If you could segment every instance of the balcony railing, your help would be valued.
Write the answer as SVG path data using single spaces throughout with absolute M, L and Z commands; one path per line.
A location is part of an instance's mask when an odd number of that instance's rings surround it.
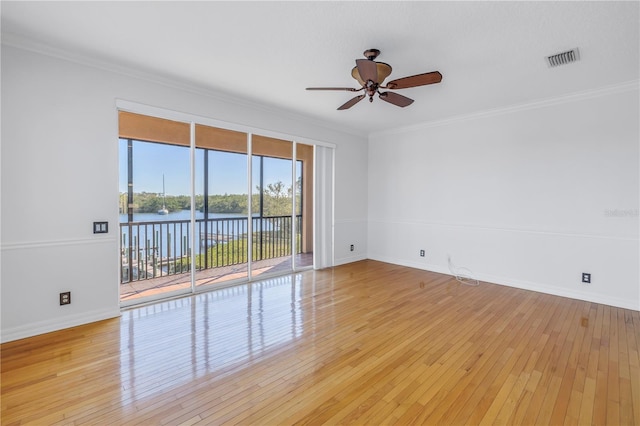
M 173 221 L 153 221 L 120 223 L 120 250 L 121 254 L 120 277 L 121 283 L 125 283 L 184 273 L 191 270 L 191 249 L 189 245 L 191 230 L 190 220 L 177 220 Z M 229 217 L 231 218 L 197 219 L 195 225 L 195 270 L 200 270 L 240 264 L 248 262 L 249 233 L 247 217 Z M 252 217 L 252 260 L 256 261 L 292 255 L 301 253 L 301 241 L 302 215 L 297 215 L 295 227 L 295 249 L 292 250 L 294 228 L 291 216 Z

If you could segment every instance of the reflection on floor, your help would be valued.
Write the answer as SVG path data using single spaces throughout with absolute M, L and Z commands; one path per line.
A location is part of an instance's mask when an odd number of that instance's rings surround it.
M 120 300 L 124 302 L 156 295 L 190 288 L 190 272 L 185 273 L 120 284 Z M 248 277 L 248 267 L 245 263 L 219 268 L 212 268 L 196 272 L 196 286 L 213 285 Z M 291 256 L 263 260 L 252 263 L 252 276 L 258 276 L 265 273 L 275 273 L 291 271 Z M 296 255 L 295 259 L 296 269 L 313 266 L 313 253 L 304 253 Z
M 2 397 L 0 421 L 3 425 L 366 425 L 640 425 L 640 312 L 483 282 L 478 286 L 465 285 L 451 276 L 369 260 L 323 269 L 291 273 L 124 310 L 120 317 L 5 343 L 0 346 L 0 393 Z

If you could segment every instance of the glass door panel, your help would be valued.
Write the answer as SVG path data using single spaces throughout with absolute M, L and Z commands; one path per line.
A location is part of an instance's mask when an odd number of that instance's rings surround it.
M 196 255 L 196 286 L 212 285 L 237 280 L 245 281 L 248 277 L 248 253 L 249 247 L 247 155 L 247 135 L 240 132 L 234 132 L 223 129 L 198 125 L 196 129 L 196 190 L 198 203 L 197 208 L 196 233 L 197 250 Z
M 266 273 L 273 274 L 292 270 L 293 237 L 294 225 L 292 218 L 293 195 L 295 191 L 292 179 L 293 142 L 286 141 L 255 135 L 252 140 L 252 196 L 253 230 L 252 277 Z
M 295 268 L 298 269 L 313 266 L 313 155 L 313 146 L 304 144 L 296 143 L 296 167 L 295 202 L 296 235 Z
M 120 298 L 122 303 L 137 303 L 145 299 L 152 299 L 162 295 L 191 292 L 190 265 L 190 211 L 191 207 L 190 186 L 190 154 L 188 146 L 120 138 L 120 217 L 119 221 L 120 257 Z

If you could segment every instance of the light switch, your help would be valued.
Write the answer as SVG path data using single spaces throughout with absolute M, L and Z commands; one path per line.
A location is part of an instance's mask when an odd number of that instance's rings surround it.
M 108 233 L 108 222 L 93 222 L 93 233 L 95 234 L 104 233 Z

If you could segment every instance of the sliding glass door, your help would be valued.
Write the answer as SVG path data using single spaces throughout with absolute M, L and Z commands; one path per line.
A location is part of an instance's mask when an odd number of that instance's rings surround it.
M 127 304 L 239 282 L 245 282 L 255 277 L 281 274 L 313 265 L 313 146 L 194 123 L 186 123 L 124 112 L 120 112 L 120 236 L 121 254 L 120 275 L 121 301 Z

